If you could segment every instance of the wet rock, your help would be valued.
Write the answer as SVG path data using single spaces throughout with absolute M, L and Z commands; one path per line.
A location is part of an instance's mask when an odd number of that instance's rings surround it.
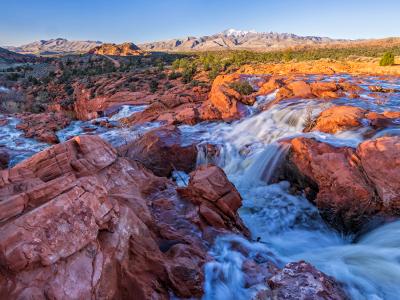
M 41 114 L 36 114 L 18 115 L 17 117 L 21 119 L 21 122 L 15 127 L 18 129 L 24 131 L 25 137 L 37 139 L 39 141 L 52 144 L 59 142 L 58 138 L 56 134 L 57 131 L 66 127 L 71 123 L 71 119 L 62 113 L 39 113 Z
M 347 147 L 334 147 L 327 144 L 306 138 L 296 138 L 291 141 L 291 148 L 285 168 L 286 176 L 297 187 L 305 191 L 307 197 L 316 204 L 323 218 L 334 227 L 345 232 L 355 232 L 361 229 L 368 222 L 374 218 L 383 217 L 389 218 L 400 214 L 400 187 L 397 180 L 400 169 L 399 159 L 400 138 L 395 136 L 379 138 L 375 140 L 368 140 L 362 143 L 355 149 Z
M 361 143 L 357 149 L 356 153 L 360 160 L 361 165 L 366 175 L 376 190 L 382 202 L 383 210 L 390 215 L 400 215 L 400 183 L 398 179 L 400 172 L 400 137 L 395 136 L 393 137 L 383 137 L 375 140 L 371 140 Z
M 257 94 L 261 95 L 265 95 L 270 93 L 280 88 L 285 84 L 284 79 L 283 77 L 276 76 L 272 76 L 268 81 L 262 84 Z
M 195 145 L 182 146 L 182 141 L 180 131 L 178 128 L 172 126 L 155 129 L 146 133 L 140 138 L 132 143 L 128 148 L 126 156 L 138 161 L 151 170 L 158 176 L 169 177 L 174 170 L 184 171 L 188 173 L 194 169 L 196 162 L 197 150 Z
M 381 113 L 373 112 L 369 112 L 360 108 L 352 106 L 333 106 L 321 112 L 314 122 L 307 128 L 303 131 L 319 131 L 333 134 L 342 131 L 356 129 L 359 127 L 369 125 L 375 130 L 394 126 L 398 126 L 398 121 L 400 117 L 400 112 L 385 112 Z
M 373 85 L 368 87 L 371 92 L 384 93 L 395 93 L 399 91 L 399 90 L 392 88 L 385 88 L 381 86 L 375 85 Z
M 355 151 L 351 148 L 347 147 L 334 147 L 324 143 L 318 142 L 312 139 L 302 138 L 296 138 L 291 141 L 291 148 L 287 168 L 287 173 L 286 177 L 291 181 L 296 183 L 301 189 L 305 190 L 307 197 L 315 203 L 324 219 L 335 228 L 345 231 L 358 231 L 369 219 L 380 211 L 381 205 L 380 200 L 369 180 L 365 175 L 360 165 L 360 159 L 355 155 Z
M 296 300 L 300 299 L 305 300 L 307 299 L 324 300 L 328 299 L 333 300 L 337 300 L 348 299 L 339 284 L 332 278 L 316 269 L 310 264 L 303 261 L 298 262 L 289 263 L 279 272 L 268 280 L 268 285 L 270 286 L 271 290 L 270 294 L 273 299 L 291 299 Z M 266 298 L 255 298 L 258 299 L 268 299 Z
M 242 198 L 232 183 L 230 183 L 222 169 L 216 166 L 210 165 L 202 165 L 190 174 L 190 180 L 187 188 L 180 189 L 179 192 L 184 198 L 189 200 L 199 207 L 199 212 L 205 222 L 209 225 L 219 228 L 229 229 L 231 231 L 241 232 L 248 236 L 248 232 L 237 212 L 242 203 Z
M 361 126 L 361 119 L 365 116 L 366 111 L 360 108 L 355 107 L 351 106 L 335 106 L 323 111 L 316 120 L 314 125 L 311 130 L 315 131 L 319 131 L 329 133 L 335 133 L 339 131 L 342 131 L 355 128 Z
M 339 91 L 340 87 L 340 86 L 334 82 L 322 82 L 319 81 L 311 83 L 311 85 L 312 93 L 318 98 L 338 98 L 338 97 L 343 95 L 344 94 Z
M 392 126 L 398 126 L 399 124 L 398 122 L 400 118 L 400 112 L 384 112 L 382 113 L 370 112 L 365 115 L 365 117 L 370 121 L 370 125 L 374 128 L 377 129 L 384 128 Z

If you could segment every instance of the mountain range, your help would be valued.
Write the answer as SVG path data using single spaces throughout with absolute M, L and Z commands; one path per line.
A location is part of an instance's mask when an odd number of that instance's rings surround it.
M 188 37 L 155 42 L 143 43 L 138 45 L 142 50 L 155 51 L 188 51 L 227 50 L 232 50 L 236 49 L 245 50 L 275 50 L 290 47 L 312 45 L 317 45 L 342 42 L 347 40 L 332 39 L 327 37 L 307 36 L 299 36 L 294 34 L 284 33 L 245 31 L 229 29 L 219 33 L 210 36 L 194 37 Z
M 178 38 L 174 39 L 138 44 L 139 48 L 146 51 L 196 51 L 245 49 L 263 51 L 280 49 L 290 47 L 313 45 L 320 45 L 347 41 L 324 37 L 312 36 L 300 36 L 288 33 L 261 32 L 251 31 L 245 31 L 229 29 L 222 32 L 207 36 Z M 101 46 L 103 43 L 99 41 L 72 41 L 61 38 L 45 40 L 36 41 L 25 45 L 15 47 L 13 46 L 3 47 L 9 50 L 23 54 L 50 55 L 80 53 L 85 53 L 96 47 Z
M 22 54 L 49 55 L 65 54 L 74 53 L 85 53 L 98 46 L 102 45 L 104 43 L 97 41 L 71 41 L 66 39 L 60 38 L 56 39 L 44 40 L 36 41 L 31 43 L 16 47 L 13 46 L 3 47 L 9 50 L 15 52 Z
M 0 48 L 0 67 L 2 64 L 17 63 L 21 63 L 32 62 L 36 60 L 35 56 L 31 55 L 24 55 L 17 53 L 11 51 L 3 48 Z

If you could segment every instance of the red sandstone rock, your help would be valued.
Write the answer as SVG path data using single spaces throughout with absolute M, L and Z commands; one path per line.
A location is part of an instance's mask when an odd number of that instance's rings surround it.
M 268 280 L 268 284 L 271 289 L 270 296 L 274 299 L 286 299 L 294 300 L 303 299 L 324 300 L 328 299 L 333 300 L 338 300 L 347 299 L 347 297 L 340 286 L 334 281 L 334 279 L 316 269 L 311 265 L 301 260 L 300 262 L 290 263 L 285 266 L 282 270 Z
M 361 121 L 364 119 L 370 121 L 370 125 L 375 129 L 386 128 L 395 125 L 395 121 L 400 117 L 400 112 L 382 112 L 384 113 L 368 112 L 361 108 L 350 106 L 333 106 L 323 111 L 317 118 L 311 128 L 307 128 L 306 131 L 312 131 L 316 130 L 328 133 L 335 133 L 346 130 L 354 129 L 362 125 Z
M 17 115 L 22 121 L 16 127 L 16 128 L 24 131 L 26 137 L 33 138 L 43 142 L 50 143 L 57 143 L 59 142 L 58 138 L 55 133 L 59 130 L 64 128 L 70 124 L 71 119 L 62 113 L 41 113 L 39 114 Z
M 385 137 L 374 140 L 367 141 L 360 144 L 356 152 L 360 160 L 362 167 L 368 178 L 372 183 L 382 201 L 383 208 L 388 214 L 396 215 L 400 214 L 400 184 L 399 180 L 400 164 L 400 137 L 396 136 L 394 137 Z
M 369 181 L 365 176 L 360 167 L 360 162 L 353 149 L 346 147 L 337 148 L 324 143 L 318 142 L 312 139 L 302 138 L 296 138 L 292 140 L 292 146 L 289 157 L 290 163 L 290 177 L 308 191 L 308 197 L 313 200 L 320 211 L 322 216 L 332 225 L 337 228 L 346 231 L 351 231 L 359 229 L 362 224 L 367 221 L 369 217 L 378 213 L 381 207 L 381 203 Z
M 230 83 L 235 82 L 240 80 L 240 74 L 232 74 L 228 75 L 221 75 L 217 76 L 213 82 L 210 93 L 209 92 L 208 100 L 204 102 L 200 110 L 200 115 L 203 120 L 219 120 L 217 119 L 230 120 L 239 118 L 245 114 L 245 107 L 242 103 L 242 95 L 229 86 Z
M 316 81 L 318 82 L 311 83 L 311 87 L 313 95 L 314 95 L 318 98 L 336 98 L 342 95 L 342 94 L 339 90 L 340 86 L 334 82 L 322 82 Z
M 164 127 L 155 129 L 147 133 L 137 140 L 128 146 L 127 157 L 138 161 L 159 176 L 170 176 L 173 170 L 178 170 L 188 172 L 193 170 L 196 162 L 197 152 L 196 145 L 182 146 L 182 143 L 179 129 L 175 127 Z
M 27 297 L 61 299 L 168 299 L 172 293 L 178 297 L 187 298 L 201 298 L 204 278 L 203 270 L 210 244 L 201 238 L 211 226 L 202 223 L 203 217 L 197 204 L 179 197 L 174 184 L 166 178 L 157 177 L 134 161 L 117 156 L 113 148 L 96 136 L 81 136 L 50 148 L 35 155 L 11 169 L 0 171 L 0 296 L 5 299 L 21 299 Z M 224 176 L 209 175 L 216 180 L 222 178 L 223 182 L 216 182 L 209 188 L 216 188 L 219 194 L 225 186 L 230 188 L 226 195 L 216 194 L 215 203 L 209 202 L 225 224 L 235 214 L 241 199 L 237 192 Z M 213 196 L 213 191 L 209 190 L 208 195 Z
M 365 116 L 366 111 L 360 108 L 355 107 L 351 106 L 335 106 L 323 111 L 316 120 L 315 124 L 312 128 L 312 130 L 317 130 L 322 132 L 331 133 L 336 133 L 336 132 L 350 129 L 361 126 L 361 119 Z
M 261 85 L 261 86 L 257 94 L 261 95 L 265 95 L 270 93 L 278 89 L 284 85 L 284 78 L 275 76 L 272 76 L 268 81 Z
M 199 206 L 199 212 L 208 225 L 218 228 L 228 229 L 232 231 L 243 232 L 248 235 L 247 230 L 243 224 L 237 212 L 242 203 L 242 198 L 232 183 L 230 183 L 222 169 L 216 166 L 210 165 L 203 165 L 191 173 L 188 187 L 180 190 L 180 194 L 185 198 L 191 200 L 195 205 Z

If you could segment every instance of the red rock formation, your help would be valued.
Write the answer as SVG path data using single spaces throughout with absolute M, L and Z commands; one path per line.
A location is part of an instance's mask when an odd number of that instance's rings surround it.
M 66 127 L 70 124 L 71 119 L 62 113 L 42 113 L 38 114 L 34 114 L 16 115 L 22 121 L 15 128 L 25 131 L 25 137 L 34 138 L 40 141 L 48 143 L 58 143 L 59 141 L 56 135 L 57 131 Z
M 0 294 L 2 299 L 44 298 L 59 299 L 168 299 L 171 293 L 184 298 L 201 297 L 203 282 L 203 266 L 207 258 L 208 244 L 203 239 L 208 229 L 200 225 L 202 218 L 197 205 L 180 198 L 173 183 L 165 178 L 157 177 L 137 163 L 117 155 L 113 148 L 96 136 L 82 136 L 54 146 L 28 159 L 11 169 L 0 171 Z M 222 220 L 230 220 L 232 214 L 236 215 L 238 191 L 231 191 L 235 197 L 216 201 L 222 205 L 218 212 Z M 211 188 L 229 185 L 223 173 L 218 178 L 222 180 Z M 224 216 L 224 211 L 229 212 L 228 216 Z
M 359 145 L 356 152 L 360 160 L 364 172 L 375 188 L 382 202 L 385 211 L 390 214 L 400 214 L 400 184 L 399 180 L 400 162 L 400 137 L 396 136 L 397 137 L 385 137 L 374 140 L 367 141 Z
M 291 300 L 304 299 L 323 300 L 327 299 L 336 300 L 340 300 L 347 299 L 347 297 L 340 286 L 334 281 L 334 279 L 316 269 L 311 264 L 301 261 L 300 262 L 290 263 L 285 266 L 282 270 L 268 280 L 268 284 L 271 288 L 270 295 L 273 299 L 284 299 Z
M 238 81 L 240 78 L 240 74 L 231 74 L 229 75 L 221 75 L 217 76 L 214 80 L 207 100 L 203 104 L 200 111 L 201 118 L 204 120 L 230 120 L 234 119 L 239 118 L 245 114 L 245 107 L 242 103 L 242 95 L 229 86 L 230 83 Z
M 328 133 L 336 133 L 336 132 L 350 129 L 361 126 L 361 119 L 365 116 L 366 111 L 360 108 L 355 107 L 351 106 L 334 106 L 330 108 L 323 111 L 318 117 L 315 122 L 315 126 L 312 127 L 312 130 L 315 130 Z
M 323 217 L 333 226 L 344 231 L 358 231 L 362 225 L 376 215 L 389 216 L 399 215 L 399 199 L 400 186 L 397 179 L 400 169 L 399 158 L 400 142 L 400 137 L 385 137 L 366 141 L 360 144 L 356 150 L 346 147 L 334 147 L 324 143 L 305 138 L 296 138 L 292 140 L 288 166 L 288 178 L 305 190 L 308 198 L 315 202 Z
M 75 96 L 76 100 L 74 104 L 74 110 L 77 118 L 81 120 L 88 120 L 100 117 L 103 115 L 106 110 L 111 108 L 115 106 L 120 106 L 125 104 L 132 105 L 139 105 L 148 104 L 149 102 L 142 93 L 132 92 L 116 92 L 109 95 L 99 96 L 91 99 L 91 91 L 82 87 L 81 85 L 77 85 L 75 89 Z
M 135 56 L 144 54 L 144 52 L 140 50 L 140 48 L 134 44 L 133 43 L 125 42 L 127 43 L 117 44 L 108 44 L 106 43 L 96 47 L 90 50 L 88 53 L 93 54 L 101 55 L 120 56 Z
M 172 126 L 154 129 L 148 132 L 128 146 L 127 153 L 127 157 L 138 161 L 152 171 L 158 176 L 170 176 L 173 170 L 178 170 L 188 172 L 192 171 L 195 166 L 197 155 L 197 150 L 195 145 L 183 146 L 179 129 Z
M 334 82 L 326 82 L 316 81 L 318 82 L 311 83 L 311 88 L 313 95 L 314 95 L 318 98 L 336 98 L 343 95 L 343 93 L 339 91 L 340 87 L 339 85 Z
M 374 215 L 380 209 L 379 202 L 374 193 L 374 191 L 358 166 L 357 158 L 354 155 L 354 151 L 350 148 L 336 148 L 327 144 L 318 142 L 312 139 L 302 138 L 296 138 L 292 140 L 292 146 L 290 154 L 290 162 L 295 166 L 291 176 L 298 177 L 304 177 L 299 180 L 301 187 L 311 189 L 308 195 L 316 204 L 320 211 L 322 216 L 331 224 L 340 229 L 345 230 L 355 228 L 364 222 L 368 216 Z M 313 193 L 317 192 L 316 197 Z
M 344 91 L 351 93 L 351 97 L 355 98 L 358 97 L 357 92 L 362 89 L 360 87 L 349 82 L 344 82 L 340 83 L 319 81 L 315 81 L 311 83 L 307 82 L 305 78 L 296 76 L 298 77 L 273 77 L 261 87 L 257 94 L 260 95 L 264 95 L 278 89 L 276 98 L 265 107 L 266 110 L 272 105 L 284 100 L 293 99 L 315 99 L 328 100 L 337 98 L 345 95 Z
M 270 93 L 284 86 L 285 82 L 285 78 L 281 76 L 272 76 L 267 82 L 263 83 L 257 93 L 259 95 L 265 95 Z
M 238 208 L 242 206 L 242 198 L 232 183 L 231 184 L 221 168 L 211 165 L 203 165 L 191 173 L 188 187 L 179 190 L 180 194 L 185 198 L 189 200 L 198 206 L 199 213 L 203 220 L 209 225 L 216 228 L 222 228 L 237 232 L 244 232 L 248 233 L 240 218 L 237 213 Z
M 400 117 L 400 112 L 382 112 L 384 113 L 368 112 L 361 108 L 350 106 L 334 106 L 325 110 L 319 115 L 315 121 L 315 123 L 310 126 L 312 128 L 306 128 L 306 131 L 313 131 L 317 130 L 322 132 L 331 133 L 335 133 L 342 131 L 356 128 L 361 126 L 362 119 L 368 120 L 373 129 L 379 129 L 395 125 L 394 121 Z

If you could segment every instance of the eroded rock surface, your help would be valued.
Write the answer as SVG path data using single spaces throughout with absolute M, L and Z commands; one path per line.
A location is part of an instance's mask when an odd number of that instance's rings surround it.
M 219 75 L 214 80 L 207 100 L 203 104 L 200 111 L 201 118 L 204 120 L 217 120 L 221 119 L 226 120 L 230 120 L 239 118 L 245 115 L 246 111 L 244 103 L 247 103 L 247 99 L 238 92 L 228 85 L 231 83 L 239 81 L 241 77 L 240 74 L 231 74 L 229 75 Z
M 323 300 L 329 299 L 330 300 L 337 300 L 348 299 L 342 290 L 342 289 L 334 280 L 334 279 L 319 271 L 310 264 L 303 261 L 299 261 L 301 262 L 289 263 L 275 275 L 268 280 L 268 284 L 271 288 L 271 295 L 273 299 L 291 299 L 296 300 L 300 299 L 304 300 L 308 299 Z M 260 300 L 265 298 L 259 297 Z
M 133 160 L 118 156 L 116 151 L 97 136 L 81 136 L 49 148 L 20 163 L 11 169 L 0 171 L 0 294 L 2 299 L 44 298 L 63 299 L 169 299 L 171 293 L 181 297 L 201 297 L 203 290 L 203 265 L 209 258 L 207 252 L 212 242 L 209 232 L 214 224 L 206 223 L 198 202 L 180 197 L 175 184 L 166 178 L 158 177 Z M 209 189 L 228 188 L 226 198 L 219 194 L 213 207 L 219 217 L 227 222 L 237 215 L 237 209 L 240 205 L 240 196 L 220 169 L 203 167 L 200 172 L 212 173 L 217 172 L 219 181 L 214 183 Z M 236 226 L 235 232 L 247 232 L 245 228 Z M 216 227 L 214 232 L 226 232 Z M 209 190 L 211 196 L 215 191 Z
M 368 140 L 360 144 L 356 150 L 348 147 L 334 147 L 327 144 L 306 138 L 296 138 L 291 141 L 291 147 L 289 158 L 287 178 L 299 185 L 305 191 L 308 198 L 315 202 L 322 215 L 332 226 L 345 231 L 357 231 L 374 216 L 395 216 L 399 214 L 398 205 L 399 201 L 398 197 L 399 189 L 398 180 L 395 179 L 400 170 L 398 155 L 400 144 L 400 137 L 385 137 L 374 140 Z
M 22 121 L 16 127 L 24 132 L 25 137 L 30 138 L 34 138 L 39 141 L 48 143 L 53 144 L 59 142 L 58 138 L 56 134 L 57 131 L 66 127 L 71 123 L 71 119 L 62 113 L 41 113 L 39 114 L 17 115 Z
M 191 172 L 195 167 L 197 155 L 197 150 L 195 145 L 183 145 L 180 130 L 173 126 L 168 126 L 155 129 L 145 134 L 140 138 L 132 143 L 128 148 L 126 156 L 138 161 L 151 170 L 157 175 L 166 177 L 171 175 L 172 171 L 176 170 L 180 171 Z

